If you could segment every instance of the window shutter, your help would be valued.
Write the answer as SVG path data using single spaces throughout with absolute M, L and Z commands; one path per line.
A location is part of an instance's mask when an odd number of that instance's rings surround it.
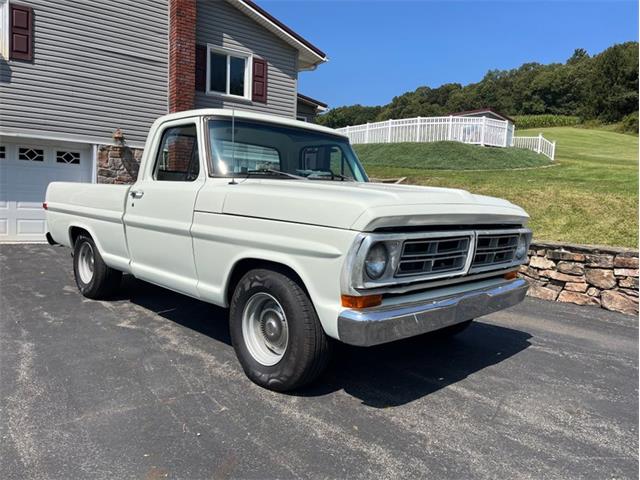
M 257 58 L 253 58 L 252 93 L 252 100 L 258 102 L 267 103 L 267 64 L 265 60 Z
M 10 47 L 9 56 L 11 60 L 24 60 L 31 61 L 33 58 L 33 11 L 31 7 L 16 5 L 10 3 Z
M 206 70 L 207 66 L 207 46 L 205 45 L 197 44 L 195 54 L 195 90 L 197 91 L 206 92 L 206 82 L 207 74 Z

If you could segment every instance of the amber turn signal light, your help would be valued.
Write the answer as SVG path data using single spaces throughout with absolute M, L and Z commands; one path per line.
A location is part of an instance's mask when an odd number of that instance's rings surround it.
M 513 271 L 505 274 L 504 274 L 503 278 L 507 280 L 512 280 L 517 278 L 517 271 Z
M 382 303 L 382 295 L 357 296 L 341 295 L 341 302 L 343 307 L 359 309 L 377 306 Z

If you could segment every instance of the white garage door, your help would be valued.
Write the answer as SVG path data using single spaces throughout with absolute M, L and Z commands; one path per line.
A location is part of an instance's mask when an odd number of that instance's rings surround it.
M 74 144 L 43 144 L 42 142 L 25 140 L 7 141 L 3 138 L 0 144 L 0 242 L 17 241 L 43 241 L 46 232 L 45 215 L 42 206 L 47 186 L 51 181 L 81 181 L 90 182 L 92 178 L 92 163 L 91 146 Z

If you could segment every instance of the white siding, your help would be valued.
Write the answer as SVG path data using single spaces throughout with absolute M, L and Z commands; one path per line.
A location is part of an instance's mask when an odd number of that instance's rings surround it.
M 197 0 L 197 44 L 210 44 L 220 47 L 229 48 L 256 55 L 266 60 L 268 65 L 268 80 L 267 103 L 230 100 L 196 91 L 195 107 L 234 108 L 295 118 L 297 98 L 297 51 L 229 4 L 220 0 Z
M 127 139 L 132 142 L 143 142 L 152 121 L 167 112 L 167 38 L 168 20 L 166 0 L 68 0 L 64 1 L 24 0 L 19 3 L 31 6 L 34 12 L 34 63 L 0 59 L 0 131 L 13 132 L 23 130 L 62 133 L 78 138 L 103 139 L 105 143 L 111 140 L 111 133 L 117 128 L 123 128 Z

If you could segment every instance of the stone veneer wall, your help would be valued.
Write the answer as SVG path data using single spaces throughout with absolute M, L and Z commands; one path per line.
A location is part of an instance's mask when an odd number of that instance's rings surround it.
M 563 244 L 547 242 L 533 242 L 530 248 L 528 264 L 520 267 L 520 274 L 529 280 L 531 285 L 528 295 L 541 299 L 587 305 L 601 306 L 606 309 L 631 314 L 638 315 L 638 251 L 624 248 Z
M 118 145 L 114 146 L 108 145 L 101 145 L 98 150 L 98 166 L 97 179 L 98 183 L 106 184 L 131 184 L 136 181 L 143 149 L 131 148 L 124 145 Z

